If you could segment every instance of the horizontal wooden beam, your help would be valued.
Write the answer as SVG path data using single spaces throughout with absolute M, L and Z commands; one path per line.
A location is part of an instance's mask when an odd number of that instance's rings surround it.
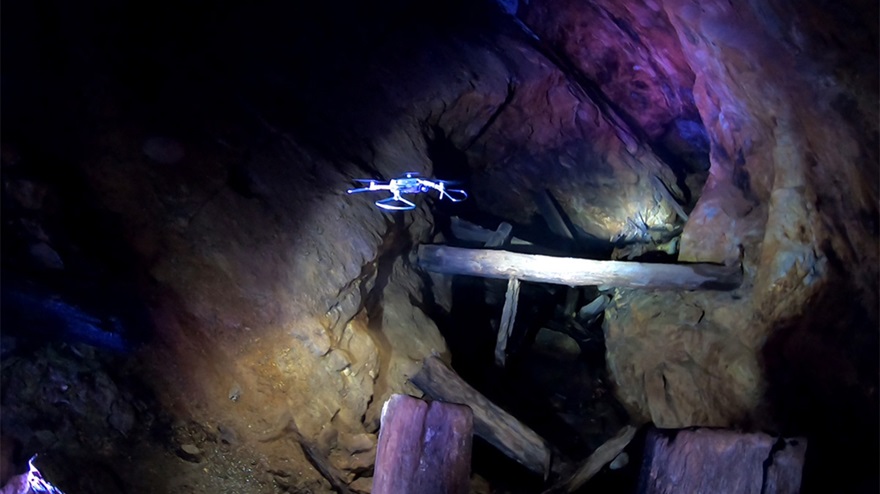
M 604 260 L 596 260 L 517 253 L 500 250 L 472 249 L 435 245 L 420 245 L 418 251 L 418 264 L 425 270 L 447 274 L 467 275 L 501 279 L 517 278 L 523 281 L 550 283 L 573 286 L 592 285 L 602 285 L 618 287 L 697 290 L 695 289 L 732 290 L 742 283 L 742 269 L 739 263 L 730 266 L 700 263 L 686 264 L 660 264 Z

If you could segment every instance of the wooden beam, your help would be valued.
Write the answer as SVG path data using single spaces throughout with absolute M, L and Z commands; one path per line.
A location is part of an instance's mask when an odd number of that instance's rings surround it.
M 736 431 L 711 429 L 662 430 L 651 428 L 646 436 L 644 455 L 637 492 L 648 493 L 687 492 L 718 492 L 792 494 L 800 492 L 807 442 L 805 438 L 781 438 L 762 433 L 744 433 Z
M 571 286 L 596 285 L 637 288 L 692 289 L 732 290 L 742 283 L 742 269 L 739 263 L 729 266 L 702 263 L 688 264 L 657 264 L 621 261 L 596 260 L 515 253 L 501 250 L 470 249 L 436 245 L 420 245 L 418 251 L 418 263 L 423 269 L 440 273 L 477 276 L 500 279 L 518 278 L 523 281 L 551 283 Z
M 627 425 L 623 428 L 612 438 L 607 441 L 594 451 L 571 476 L 547 490 L 544 494 L 572 493 L 577 491 L 603 468 L 607 464 L 611 463 L 632 440 L 637 430 L 634 426 Z
M 610 302 L 611 297 L 605 293 L 601 293 L 592 301 L 588 304 L 580 308 L 577 313 L 577 318 L 583 321 L 587 321 L 591 320 L 603 312 Z
M 433 355 L 424 360 L 421 369 L 410 381 L 432 398 L 452 403 L 457 403 L 469 406 L 474 412 L 474 429 L 476 434 L 498 449 L 507 456 L 515 460 L 530 470 L 539 474 L 546 480 L 550 466 L 551 453 L 547 444 L 538 434 L 496 405 L 468 384 L 442 361 Z
M 454 216 L 450 218 L 450 227 L 452 235 L 459 240 L 482 243 L 486 243 L 490 241 L 492 237 L 498 234 L 499 230 L 503 232 L 502 226 L 508 223 L 502 223 L 495 232 Z M 512 236 L 510 243 L 516 245 L 532 245 L 532 243 Z
M 485 241 L 484 247 L 489 248 L 503 247 L 507 243 L 512 231 L 512 225 L 506 222 L 501 222 L 495 232 L 494 231 L 486 242 Z
M 567 221 L 549 190 L 544 190 L 534 192 L 535 202 L 540 213 L 550 230 L 561 237 L 571 240 L 575 240 L 574 234 L 570 228 Z
M 520 281 L 516 278 L 509 278 L 507 290 L 497 337 L 495 352 L 495 358 L 496 364 L 500 367 L 504 367 L 506 358 L 506 348 L 507 342 L 512 332 L 515 321 L 516 314 L 520 289 Z
M 473 430 L 473 414 L 470 407 L 436 401 L 430 403 L 405 395 L 395 394 L 383 405 L 372 489 L 372 494 L 467 494 L 470 490 L 470 474 Z

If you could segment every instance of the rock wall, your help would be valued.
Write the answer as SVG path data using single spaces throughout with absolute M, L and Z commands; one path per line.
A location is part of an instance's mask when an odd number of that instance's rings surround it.
M 818 2 L 805 6 L 776 2 L 767 5 L 669 1 L 619 6 L 558 1 L 530 2 L 523 19 L 541 36 L 547 38 L 650 136 L 658 136 L 660 127 L 697 109 L 711 142 L 709 177 L 681 238 L 679 261 L 725 262 L 741 256 L 746 276 L 745 285 L 731 293 L 645 293 L 618 290 L 605 322 L 609 364 L 620 397 L 634 416 L 664 427 L 749 424 L 777 427 L 790 424 L 829 436 L 835 422 L 856 418 L 861 427 L 871 426 L 862 413 L 837 409 L 827 403 L 854 395 L 865 410 L 877 410 L 876 365 L 859 344 L 877 339 L 877 95 L 876 24 L 857 14 L 877 9 L 854 2 L 835 10 Z M 681 89 L 677 98 L 664 97 L 662 86 L 674 80 Z M 839 357 L 823 364 L 817 357 L 818 345 Z M 653 83 L 641 82 L 646 66 L 657 72 Z M 618 32 L 630 50 L 621 49 L 608 32 Z M 830 383 L 811 390 L 808 383 Z M 679 96 L 692 89 L 693 100 Z M 654 102 L 646 112 L 639 103 Z
M 103 215 L 112 218 L 133 258 L 131 278 L 147 301 L 154 336 L 138 353 L 138 371 L 170 414 L 185 460 L 230 469 L 251 457 L 259 459 L 251 474 L 235 479 L 292 489 L 327 488 L 293 444 L 292 426 L 350 481 L 369 472 L 380 406 L 392 392 L 419 393 L 405 382 L 422 357 L 435 352 L 450 357 L 435 325 L 419 308 L 429 288 L 408 262 L 408 249 L 431 236 L 435 218 L 424 200 L 414 212 L 389 216 L 373 206 L 376 196 L 344 194 L 354 178 L 393 177 L 407 171 L 465 178 L 473 202 L 507 218 L 532 221 L 534 193 L 550 188 L 585 230 L 606 239 L 618 232 L 639 207 L 653 211 L 647 221 L 663 225 L 674 217 L 670 206 L 654 196 L 653 174 L 674 183 L 672 173 L 619 122 L 605 115 L 508 17 L 479 5 L 454 5 L 426 15 L 364 6 L 342 12 L 326 9 L 317 15 L 336 30 L 296 24 L 297 8 L 274 5 L 221 10 L 209 19 L 188 11 L 171 13 L 161 6 L 121 12 L 97 3 L 77 10 L 60 5 L 57 14 L 77 26 L 105 26 L 111 18 L 128 29 L 57 29 L 52 23 L 36 22 L 37 30 L 16 32 L 18 42 L 38 46 L 64 63 L 39 68 L 61 88 L 46 99 L 34 84 L 10 114 L 22 132 L 7 137 L 32 164 L 39 149 L 76 149 L 71 153 L 49 152 L 49 172 L 66 166 Z M 217 490 L 219 480 L 165 465 L 162 476 L 146 472 L 124 481 Z M 26 87 L 36 75 L 13 63 L 12 82 Z M 594 201 L 567 193 L 578 187 L 595 187 Z M 72 229 L 93 228 L 94 217 L 84 215 Z M 68 261 L 62 239 L 47 242 Z M 51 115 L 52 127 L 36 118 L 35 114 Z M 567 148 L 570 159 L 557 160 L 559 150 Z M 309 43 L 322 46 L 314 51 L 297 48 Z M 600 170 L 582 167 L 588 163 L 604 164 Z M 41 16 L 24 6 L 21 15 Z M 364 18 L 378 21 L 365 31 Z M 552 168 L 536 166 L 551 159 Z

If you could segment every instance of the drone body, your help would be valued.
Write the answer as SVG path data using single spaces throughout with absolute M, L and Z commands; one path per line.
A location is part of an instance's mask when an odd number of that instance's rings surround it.
M 413 194 L 426 193 L 433 189 L 440 193 L 440 199 L 447 198 L 453 202 L 461 202 L 468 197 L 466 191 L 459 189 L 448 189 L 447 185 L 454 182 L 442 180 L 420 178 L 417 172 L 407 172 L 404 177 L 392 179 L 387 182 L 371 179 L 357 179 L 355 180 L 368 186 L 347 190 L 349 194 L 372 191 L 389 191 L 393 196 L 375 202 L 376 206 L 382 209 L 394 211 L 412 210 L 416 207 L 415 203 L 403 197 L 403 194 Z

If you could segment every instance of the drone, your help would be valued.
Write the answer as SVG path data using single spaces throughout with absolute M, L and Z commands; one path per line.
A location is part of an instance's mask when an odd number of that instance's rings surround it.
M 442 180 L 420 178 L 418 172 L 406 172 L 404 177 L 391 179 L 387 183 L 379 180 L 371 179 L 354 179 L 357 183 L 368 184 L 364 187 L 346 190 L 348 194 L 372 191 L 389 191 L 393 196 L 374 202 L 376 206 L 382 209 L 393 211 L 402 211 L 411 210 L 416 207 L 415 203 L 403 197 L 402 194 L 413 194 L 426 193 L 432 190 L 438 190 L 440 199 L 446 198 L 455 203 L 465 200 L 468 196 L 464 190 L 447 188 L 447 185 L 453 185 L 457 182 Z

